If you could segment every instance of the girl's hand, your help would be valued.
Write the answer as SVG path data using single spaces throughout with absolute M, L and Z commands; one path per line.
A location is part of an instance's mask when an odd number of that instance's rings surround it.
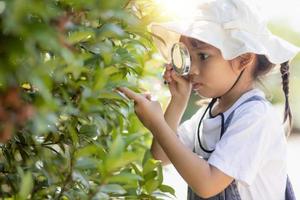
M 151 95 L 149 94 L 139 94 L 125 87 L 118 87 L 116 89 L 124 94 L 130 99 L 134 101 L 134 106 L 135 112 L 139 119 L 143 124 L 143 125 L 151 131 L 157 124 L 163 121 L 164 121 L 164 116 L 163 111 L 159 102 L 157 101 L 152 101 L 151 99 Z
M 166 69 L 163 76 L 164 79 L 168 84 L 169 89 L 173 100 L 178 101 L 180 100 L 181 101 L 183 100 L 188 101 L 189 98 L 191 93 L 192 87 L 192 86 L 191 82 L 187 79 L 183 77 L 176 74 L 172 67 L 172 64 L 166 64 Z

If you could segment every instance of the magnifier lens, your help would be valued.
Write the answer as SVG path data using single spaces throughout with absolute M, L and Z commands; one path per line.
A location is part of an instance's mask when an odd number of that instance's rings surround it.
M 173 69 L 174 69 L 176 73 L 182 76 L 189 74 L 191 62 L 190 60 L 190 56 L 187 48 L 183 43 L 179 42 L 174 44 L 171 50 L 171 56 Z

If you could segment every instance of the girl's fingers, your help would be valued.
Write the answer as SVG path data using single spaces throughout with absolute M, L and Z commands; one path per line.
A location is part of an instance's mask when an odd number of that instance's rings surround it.
M 147 92 L 143 94 L 139 94 L 125 87 L 119 87 L 115 89 L 121 92 L 127 97 L 130 99 L 136 101 L 134 102 L 139 102 L 142 98 L 142 97 L 146 98 L 146 99 L 151 101 L 151 94 L 148 92 Z
M 177 75 L 175 71 L 172 71 L 171 73 L 171 77 L 177 82 L 181 83 L 185 83 L 186 81 L 184 78 L 178 75 Z
M 117 87 L 116 89 L 124 94 L 125 94 L 125 96 L 132 100 L 135 100 L 133 101 L 137 102 L 141 101 L 141 97 L 142 99 L 141 95 L 125 87 Z
M 171 75 L 164 75 L 163 77 L 165 81 L 170 82 L 172 81 Z
M 170 70 L 166 69 L 164 73 L 163 78 L 166 80 L 164 81 L 171 82 L 172 81 L 172 77 L 171 74 L 172 70 Z
M 146 99 L 151 100 L 151 94 L 150 93 L 146 93 L 142 95 L 146 98 Z
M 171 70 L 172 69 L 172 65 L 170 63 L 166 63 L 168 64 L 165 64 L 167 70 Z

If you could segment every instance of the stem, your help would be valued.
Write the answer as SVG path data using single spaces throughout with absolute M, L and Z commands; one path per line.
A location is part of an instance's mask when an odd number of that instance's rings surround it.
M 132 0 L 128 0 L 124 6 L 123 5 L 123 9 L 127 8 L 127 7 L 130 3 Z
M 72 176 L 74 164 L 73 155 L 74 157 L 74 152 L 72 152 L 70 156 L 70 169 L 69 173 L 66 178 L 59 194 L 55 199 L 59 200 L 60 198 L 61 196 L 62 198 L 63 193 L 66 191 L 67 187 L 68 184 L 71 183 L 72 179 Z

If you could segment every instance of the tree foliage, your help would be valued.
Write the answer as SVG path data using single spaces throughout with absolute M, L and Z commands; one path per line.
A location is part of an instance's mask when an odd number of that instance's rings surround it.
M 145 75 L 145 65 L 155 51 L 151 41 L 151 36 L 145 27 L 157 16 L 153 2 L 142 0 L 5 0 L 0 2 L 0 133 L 2 145 L 0 143 L 0 196 L 6 198 L 29 199 L 108 199 L 112 197 L 156 199 L 168 194 L 174 194 L 174 189 L 162 184 L 162 167 L 159 161 L 154 160 L 149 153 L 150 136 L 140 123 L 134 114 L 131 104 L 113 90 L 116 86 L 125 85 L 139 92 L 139 79 Z

